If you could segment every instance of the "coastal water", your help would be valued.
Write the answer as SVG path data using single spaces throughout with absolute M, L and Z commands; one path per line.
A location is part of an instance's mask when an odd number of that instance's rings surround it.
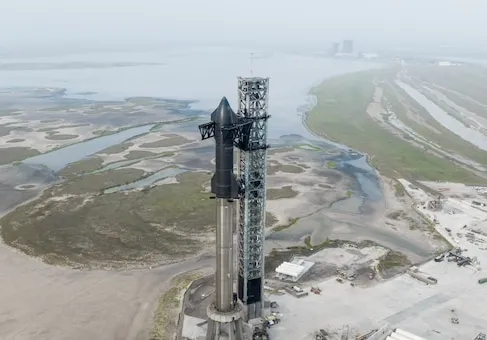
M 169 167 L 171 168 L 166 168 L 159 171 L 147 177 L 137 181 L 131 183 L 116 187 L 110 188 L 104 191 L 104 193 L 108 194 L 120 191 L 128 190 L 138 188 L 142 188 L 150 186 L 163 179 L 176 176 L 180 174 L 188 171 L 189 169 L 173 167 Z
M 98 53 L 67 55 L 45 58 L 16 59 L 15 63 L 26 63 L 26 71 L 18 66 L 13 70 L 0 70 L 0 88 L 11 87 L 49 87 L 66 88 L 66 96 L 94 100 L 112 101 L 137 96 L 147 96 L 185 100 L 196 100 L 192 105 L 193 109 L 212 110 L 217 106 L 222 96 L 226 96 L 235 110 L 237 106 L 237 76 L 257 76 L 270 77 L 269 110 L 273 118 L 269 128 L 269 137 L 278 137 L 284 134 L 294 133 L 311 137 L 301 123 L 302 116 L 296 115 L 314 101 L 309 96 L 310 88 L 320 83 L 323 79 L 342 74 L 379 67 L 379 65 L 369 62 L 348 60 L 328 59 L 314 55 L 303 55 L 284 53 L 274 53 L 240 48 L 214 47 L 160 49 L 144 53 Z M 48 69 L 33 70 L 27 69 L 33 63 L 41 63 L 51 65 Z M 72 69 L 66 68 L 66 64 L 74 62 L 84 66 Z M 133 66 L 117 67 L 117 63 L 133 63 Z M 107 67 L 100 68 L 98 63 L 104 63 Z M 254 59 L 252 64 L 250 54 L 254 53 Z M 0 60 L 0 62 L 13 62 L 13 60 Z
M 337 148 L 341 150 L 340 158 L 341 170 L 354 177 L 367 199 L 379 199 L 380 190 L 375 174 L 365 161 L 365 157 L 342 145 L 324 140 L 309 133 L 303 123 L 303 114 L 315 105 L 315 98 L 309 95 L 310 89 L 325 79 L 337 75 L 379 67 L 379 65 L 363 61 L 328 59 L 315 55 L 308 55 L 284 53 L 273 53 L 238 48 L 200 47 L 165 50 L 160 49 L 145 53 L 122 53 L 104 54 L 96 53 L 40 58 L 16 59 L 15 63 L 29 63 L 24 71 L 18 64 L 15 70 L 0 70 L 0 87 L 16 87 L 65 88 L 65 97 L 105 101 L 116 101 L 135 96 L 146 96 L 193 101 L 191 109 L 210 111 L 215 108 L 222 96 L 226 96 L 235 110 L 237 102 L 237 76 L 270 76 L 269 105 L 270 118 L 268 132 L 269 138 L 278 139 L 284 135 L 296 135 L 315 142 L 327 148 Z M 68 164 L 139 134 L 148 131 L 149 127 L 139 127 L 66 147 L 46 154 L 27 159 L 25 163 L 42 164 L 57 171 Z M 195 129 L 202 118 L 198 121 L 186 122 L 179 127 L 185 131 Z M 48 65 L 46 69 L 30 70 L 32 63 Z M 362 168 L 352 163 L 355 159 L 362 159 Z M 67 68 L 65 64 L 75 62 L 77 67 Z M 116 66 L 121 62 L 133 65 L 122 67 Z M 255 55 L 251 70 L 250 53 Z M 174 131 L 174 126 L 162 127 Z M 6 63 L 13 60 L 1 60 Z
M 118 144 L 128 139 L 148 132 L 154 125 L 153 124 L 127 129 L 114 134 L 91 139 L 84 142 L 74 144 L 46 153 L 26 159 L 22 162 L 28 164 L 41 164 L 46 166 L 52 170 L 56 171 L 60 170 L 69 164 L 75 162 L 100 151 L 107 147 Z

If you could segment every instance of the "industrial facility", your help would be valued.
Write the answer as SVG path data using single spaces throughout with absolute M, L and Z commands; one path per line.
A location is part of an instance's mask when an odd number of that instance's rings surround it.
M 455 247 L 424 264 L 405 268 L 403 273 L 387 280 L 380 277 L 379 262 L 389 251 L 378 246 L 371 246 L 361 249 L 352 244 L 320 250 L 320 255 L 300 256 L 296 254 L 280 259 L 274 270 L 274 276 L 264 281 L 264 234 L 266 210 L 267 135 L 269 79 L 265 78 L 238 78 L 238 109 L 234 111 L 225 97 L 211 115 L 211 121 L 199 126 L 202 140 L 215 138 L 215 171 L 211 181 L 211 191 L 215 200 L 217 218 L 216 233 L 216 273 L 210 277 L 200 279 L 187 289 L 186 304 L 183 308 L 182 339 L 231 340 L 301 339 L 320 340 L 412 340 L 439 339 L 446 334 L 470 334 L 469 339 L 485 339 L 485 326 L 476 324 L 456 303 L 457 289 L 456 280 L 460 280 L 466 267 L 481 274 L 480 264 L 487 242 L 482 235 L 473 234 L 487 219 L 482 200 L 472 194 L 468 205 L 445 192 L 434 196 L 403 179 L 398 180 L 414 203 L 413 208 L 430 220 L 432 226 Z M 462 287 L 474 293 L 465 296 L 473 304 L 482 304 L 483 296 L 480 292 L 487 278 L 480 276 L 472 280 L 469 275 Z M 325 278 L 316 274 L 329 263 L 319 258 L 326 253 L 333 261 L 333 273 Z M 436 313 L 426 321 L 420 313 Z M 451 280 L 449 271 L 456 271 L 455 280 Z

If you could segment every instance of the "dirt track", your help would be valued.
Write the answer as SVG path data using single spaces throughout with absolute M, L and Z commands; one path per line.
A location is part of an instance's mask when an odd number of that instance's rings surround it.
M 134 339 L 146 339 L 152 320 L 152 315 L 158 295 L 166 288 L 171 277 L 185 271 L 213 265 L 214 259 L 207 257 L 186 261 L 182 263 L 152 269 L 119 271 L 79 271 L 49 266 L 40 261 L 15 252 L 4 245 L 0 244 L 0 327 L 0 339 L 30 340 L 34 339 L 39 340 Z

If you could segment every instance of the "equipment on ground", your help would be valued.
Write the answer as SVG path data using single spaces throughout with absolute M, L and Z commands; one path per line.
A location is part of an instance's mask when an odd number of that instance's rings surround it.
M 327 336 L 328 335 L 326 331 L 322 329 L 321 328 L 318 334 L 317 333 L 315 339 L 318 340 L 326 340 L 328 339 Z
M 260 327 L 256 327 L 252 335 L 252 340 L 269 340 L 270 338 L 265 327 L 261 329 Z
M 444 259 L 445 255 L 443 254 L 440 255 L 436 257 L 435 257 L 434 261 L 437 262 L 442 262 Z
M 321 289 L 317 287 L 311 287 L 310 291 L 318 295 L 321 294 Z

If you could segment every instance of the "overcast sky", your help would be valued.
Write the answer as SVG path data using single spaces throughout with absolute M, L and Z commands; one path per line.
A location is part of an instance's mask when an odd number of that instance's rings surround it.
M 225 0 L 0 0 L 0 46 L 68 43 L 148 43 L 180 42 L 187 43 L 226 43 L 233 41 L 239 44 L 296 44 L 319 45 L 329 41 L 350 38 L 364 45 L 371 44 L 375 46 L 382 44 L 411 45 L 416 42 L 418 46 L 431 44 L 465 46 L 487 46 L 487 0 L 247 0 L 243 1 Z

